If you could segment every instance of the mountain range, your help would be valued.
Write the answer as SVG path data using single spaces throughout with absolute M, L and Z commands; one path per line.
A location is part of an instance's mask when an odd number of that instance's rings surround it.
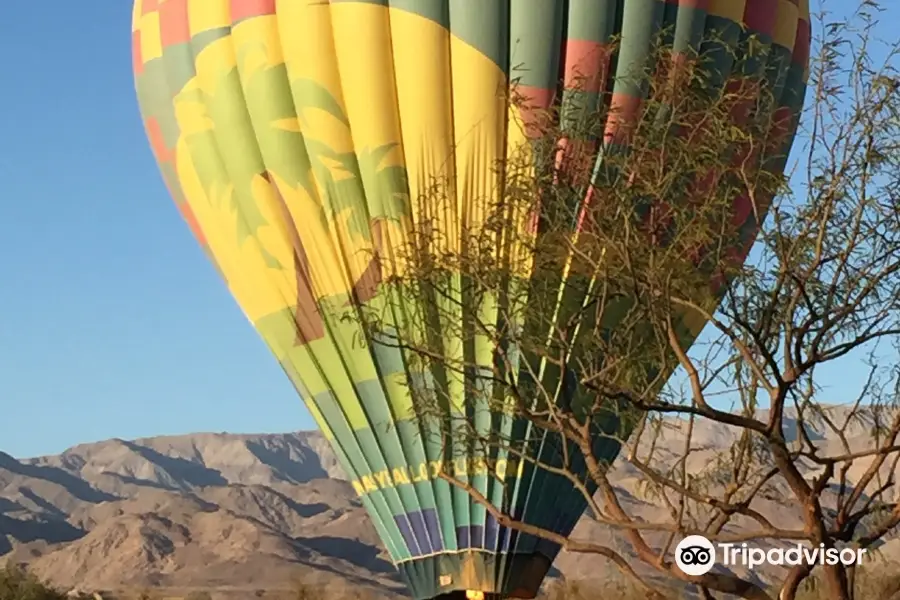
M 132 440 L 115 439 L 76 446 L 58 455 L 18 459 L 0 452 L 0 561 L 19 563 L 56 586 L 88 590 L 161 589 L 176 595 L 196 590 L 213 590 L 221 597 L 247 597 L 250 592 L 289 590 L 301 584 L 328 590 L 331 596 L 391 597 L 405 592 L 372 525 L 325 439 L 317 431 L 258 435 L 203 433 Z M 605 585 L 625 585 L 613 566 L 600 557 L 562 552 L 550 577 L 575 581 L 602 580 Z M 708 424 L 693 431 L 694 444 L 687 468 L 700 469 L 735 443 L 733 431 Z M 633 514 L 650 519 L 660 506 L 640 494 L 642 475 L 621 460 L 612 471 L 625 505 Z M 795 526 L 801 516 L 776 489 L 752 505 L 779 526 Z M 607 543 L 629 557 L 629 547 L 615 531 L 585 517 L 575 530 L 574 537 Z M 900 540 L 891 540 L 880 549 L 881 560 L 900 561 Z M 664 437 L 673 457 L 685 425 L 676 423 Z M 854 447 L 865 445 L 871 434 L 863 424 L 847 434 Z M 777 572 L 742 572 L 765 584 Z M 815 433 L 824 444 L 837 444 L 823 428 Z M 653 543 L 665 543 L 661 536 L 649 536 Z M 861 465 L 853 468 L 851 478 L 865 467 Z

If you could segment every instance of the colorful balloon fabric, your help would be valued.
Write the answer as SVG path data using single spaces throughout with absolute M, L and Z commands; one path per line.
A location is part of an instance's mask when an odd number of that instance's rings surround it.
M 501 91 L 512 87 L 540 108 L 576 93 L 628 109 L 641 101 L 640 92 L 615 76 L 648 58 L 655 34 L 669 27 L 673 52 L 711 57 L 724 77 L 736 66 L 722 45 L 744 52 L 753 36 L 762 47 L 757 65 L 791 125 L 784 146 L 789 150 L 805 93 L 810 41 L 809 0 L 135 0 L 133 19 L 134 78 L 146 132 L 166 184 L 185 220 L 244 312 L 276 356 L 338 456 L 400 572 L 416 599 L 471 592 L 533 598 L 559 549 L 558 545 L 505 528 L 470 493 L 439 478 L 441 468 L 449 468 L 508 516 L 567 536 L 585 510 L 585 500 L 570 482 L 501 453 L 489 463 L 474 450 L 445 464 L 440 445 L 421 433 L 401 352 L 393 347 L 359 344 L 360 324 L 332 316 L 349 306 L 388 307 L 383 264 L 413 222 L 430 219 L 452 242 L 484 216 L 481 203 L 497 189 L 496 162 L 529 143 L 528 116 Z M 435 176 L 454 182 L 455 200 L 425 216 L 413 214 L 414 199 L 425 196 Z M 495 416 L 477 426 L 517 436 L 539 435 Z M 453 405 L 462 412 L 473 401 L 464 388 L 449 386 Z M 619 444 L 605 439 L 596 446 L 598 455 L 612 462 Z M 607 50 L 617 35 L 622 41 L 614 65 Z M 736 213 L 750 220 L 749 208 L 736 200 Z

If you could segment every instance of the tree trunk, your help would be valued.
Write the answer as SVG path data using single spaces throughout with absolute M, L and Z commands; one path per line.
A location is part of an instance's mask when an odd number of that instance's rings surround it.
M 823 566 L 823 578 L 828 590 L 828 598 L 836 600 L 852 600 L 852 594 L 846 572 L 846 568 L 840 564 L 835 565 L 827 565 Z
M 808 566 L 804 565 L 798 565 L 791 570 L 783 582 L 780 592 L 778 596 L 778 600 L 795 600 L 799 588 L 803 581 L 808 577 L 810 570 Z

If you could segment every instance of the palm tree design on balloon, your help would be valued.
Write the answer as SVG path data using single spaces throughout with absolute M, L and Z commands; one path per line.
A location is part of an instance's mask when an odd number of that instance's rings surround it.
M 402 237 L 410 216 L 409 197 L 406 169 L 401 165 L 390 164 L 389 155 L 400 146 L 396 142 L 349 152 L 338 152 L 325 142 L 302 134 L 305 109 L 312 108 L 326 112 L 344 125 L 349 136 L 350 122 L 336 98 L 324 87 L 312 80 L 300 80 L 292 83 L 295 101 L 299 98 L 308 100 L 291 107 L 295 118 L 270 115 L 271 122 L 279 129 L 292 122 L 299 128 L 294 133 L 300 137 L 309 158 L 309 167 L 297 181 L 311 197 L 319 196 L 327 228 L 329 221 L 336 225 L 336 230 L 345 232 L 356 255 L 345 257 L 350 264 L 364 259 L 366 265 L 361 270 L 350 268 L 355 274 L 348 294 L 351 301 L 362 305 L 375 298 L 383 278 L 382 260 L 388 255 L 388 246 Z M 288 232 L 295 249 L 294 256 L 298 290 L 298 302 L 295 319 L 298 325 L 298 344 L 322 337 L 321 298 L 316 299 L 312 284 L 309 262 L 302 237 L 293 218 L 288 201 L 267 171 L 261 175 L 272 183 L 277 199 L 281 205 Z M 331 242 L 337 248 L 336 239 Z
M 238 52 L 237 60 L 245 67 L 239 68 L 222 53 L 220 73 L 204 82 L 192 79 L 175 98 L 182 138 L 194 156 L 216 156 L 220 159 L 194 165 L 212 215 L 232 223 L 234 254 L 242 257 L 251 246 L 268 268 L 278 270 L 293 269 L 296 281 L 296 301 L 291 308 L 296 328 L 295 346 L 325 337 L 324 305 L 368 302 L 376 296 L 382 279 L 382 260 L 392 239 L 401 235 L 410 215 L 405 167 L 397 164 L 397 142 L 343 153 L 334 148 L 340 144 L 310 136 L 310 119 L 333 119 L 341 124 L 340 137 L 351 140 L 350 122 L 339 101 L 323 85 L 308 79 L 289 80 L 285 63 L 268 64 L 260 47 Z M 327 282 L 315 281 L 313 275 L 339 270 L 346 272 L 344 277 L 333 274 Z M 327 269 L 313 263 L 313 256 L 328 257 Z

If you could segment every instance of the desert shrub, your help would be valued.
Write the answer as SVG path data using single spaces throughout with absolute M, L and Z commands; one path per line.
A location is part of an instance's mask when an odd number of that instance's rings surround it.
M 900 574 L 893 569 L 891 565 L 884 565 L 879 567 L 859 570 L 854 581 L 854 597 L 865 600 L 894 600 L 900 598 Z M 805 581 L 796 596 L 796 600 L 823 600 L 828 598 L 827 589 L 820 580 L 820 574 L 816 573 Z
M 0 600 L 62 600 L 66 598 L 65 594 L 43 583 L 35 576 L 18 567 L 11 565 L 0 569 Z
M 614 598 L 618 600 L 645 600 L 648 596 L 647 591 L 640 588 L 627 580 L 619 578 L 612 578 L 601 582 L 589 580 L 559 581 L 550 582 L 545 587 L 541 596 L 541 600 L 595 600 L 599 598 Z M 661 593 L 665 594 L 666 598 L 672 600 L 681 600 L 685 597 L 681 589 L 669 588 L 660 588 Z
M 319 589 L 313 586 L 300 582 L 295 582 L 293 587 L 292 600 L 318 600 L 322 595 Z

